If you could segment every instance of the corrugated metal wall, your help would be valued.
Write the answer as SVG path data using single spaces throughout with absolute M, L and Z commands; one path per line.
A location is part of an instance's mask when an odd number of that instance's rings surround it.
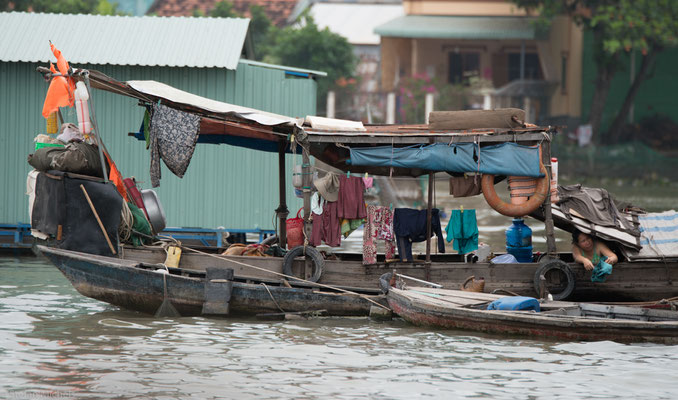
M 233 229 L 273 228 L 274 210 L 278 205 L 277 154 L 261 152 L 224 145 L 199 144 L 183 180 L 176 177 L 162 164 L 161 186 L 156 188 L 166 212 L 168 226 L 215 228 L 221 226 Z M 288 76 L 281 70 L 239 63 L 237 71 L 217 69 L 140 67 L 85 65 L 76 67 L 97 69 L 119 80 L 156 80 L 189 92 L 222 101 L 290 116 L 298 117 L 315 114 L 316 94 L 316 82 L 311 79 L 302 79 Z M 0 73 L 4 80 L 0 87 L 0 147 L 2 187 L 0 191 L 0 223 L 29 222 L 25 186 L 26 176 L 31 168 L 26 161 L 26 156 L 34 150 L 33 137 L 45 131 L 45 121 L 41 115 L 42 106 L 47 86 L 35 69 L 39 65 L 27 63 L 0 63 Z M 143 188 L 151 188 L 149 175 L 150 157 L 143 143 L 128 136 L 129 132 L 138 131 L 144 110 L 132 99 L 94 89 L 93 98 L 96 114 L 103 140 L 124 176 L 135 176 Z M 288 208 L 294 213 L 302 204 L 294 195 L 291 183 L 292 156 L 287 156 Z M 66 120 L 76 121 L 75 109 L 61 109 Z

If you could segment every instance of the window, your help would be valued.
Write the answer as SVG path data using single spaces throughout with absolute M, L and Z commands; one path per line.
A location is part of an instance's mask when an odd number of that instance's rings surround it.
M 537 53 L 525 53 L 524 79 L 530 79 L 539 80 L 543 79 L 538 55 Z M 521 55 L 520 53 L 509 53 L 509 62 L 508 75 L 509 81 L 520 79 Z
M 480 76 L 480 53 L 474 52 L 465 53 L 451 52 L 449 55 L 449 67 L 448 82 L 455 84 L 467 82 L 470 77 L 476 76 Z

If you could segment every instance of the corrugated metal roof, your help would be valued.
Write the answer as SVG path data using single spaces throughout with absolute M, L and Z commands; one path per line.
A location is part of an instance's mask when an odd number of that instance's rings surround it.
M 310 13 L 314 20 L 321 29 L 327 28 L 331 31 L 340 35 L 346 38 L 350 44 L 357 45 L 377 45 L 381 42 L 379 36 L 374 33 L 374 28 L 378 26 L 403 15 L 404 11 L 402 4 L 372 4 L 350 3 L 316 3 L 312 5 Z
M 81 64 L 88 63 L 94 64 L 187 67 L 208 67 L 236 69 L 240 59 L 250 20 L 238 18 L 150 17 L 49 14 L 12 12 L 0 14 L 0 24 L 3 28 L 3 33 L 0 37 L 0 61 L 17 62 L 46 62 L 54 59 L 49 47 L 49 39 L 60 49 L 69 62 Z
M 523 17 L 496 17 L 462 16 L 433 16 L 407 15 L 390 21 L 375 28 L 374 32 L 382 36 L 395 37 L 418 38 L 478 39 L 521 39 L 532 40 L 541 38 L 532 22 L 535 18 Z

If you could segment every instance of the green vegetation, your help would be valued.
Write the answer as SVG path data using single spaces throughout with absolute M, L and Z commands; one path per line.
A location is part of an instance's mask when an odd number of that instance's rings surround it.
M 0 10 L 5 11 L 29 11 L 45 13 L 76 14 L 118 15 L 124 14 L 118 11 L 116 3 L 112 3 L 106 0 L 0 0 Z
M 638 51 L 643 55 L 641 64 L 626 95 L 624 101 L 607 133 L 595 136 L 602 142 L 615 143 L 617 140 L 634 99 L 642 83 L 651 76 L 658 54 L 666 48 L 678 45 L 678 2 L 674 0 L 511 0 L 518 6 L 532 12 L 536 12 L 542 17 L 540 23 L 547 26 L 556 15 L 568 15 L 584 29 L 592 31 L 594 40 L 594 58 L 597 68 L 594 96 L 589 115 L 589 122 L 596 133 L 600 131 L 601 119 L 609 91 L 612 79 L 620 68 L 620 55 L 625 52 Z

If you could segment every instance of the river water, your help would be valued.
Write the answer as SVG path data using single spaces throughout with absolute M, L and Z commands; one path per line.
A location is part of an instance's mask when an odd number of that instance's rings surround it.
M 678 346 L 653 345 L 624 345 L 612 342 L 575 343 L 496 336 L 449 330 L 430 330 L 413 327 L 400 320 L 378 322 L 363 318 L 345 318 L 273 321 L 193 318 L 161 319 L 125 310 L 79 295 L 57 269 L 42 258 L 0 256 L 0 399 L 314 399 L 323 398 L 342 399 L 481 398 L 504 399 L 618 399 L 678 399 Z M 461 206 L 477 209 L 482 241 L 502 250 L 504 230 L 511 221 L 484 208 L 477 199 L 443 200 L 438 205 L 446 211 Z M 647 208 L 673 208 L 677 192 L 669 188 L 663 196 L 639 197 Z M 535 249 L 543 245 L 543 229 L 537 221 L 528 221 L 534 230 Z M 559 248 L 568 247 L 567 234 L 557 233 Z M 346 242 L 348 247 L 358 246 L 353 237 Z

